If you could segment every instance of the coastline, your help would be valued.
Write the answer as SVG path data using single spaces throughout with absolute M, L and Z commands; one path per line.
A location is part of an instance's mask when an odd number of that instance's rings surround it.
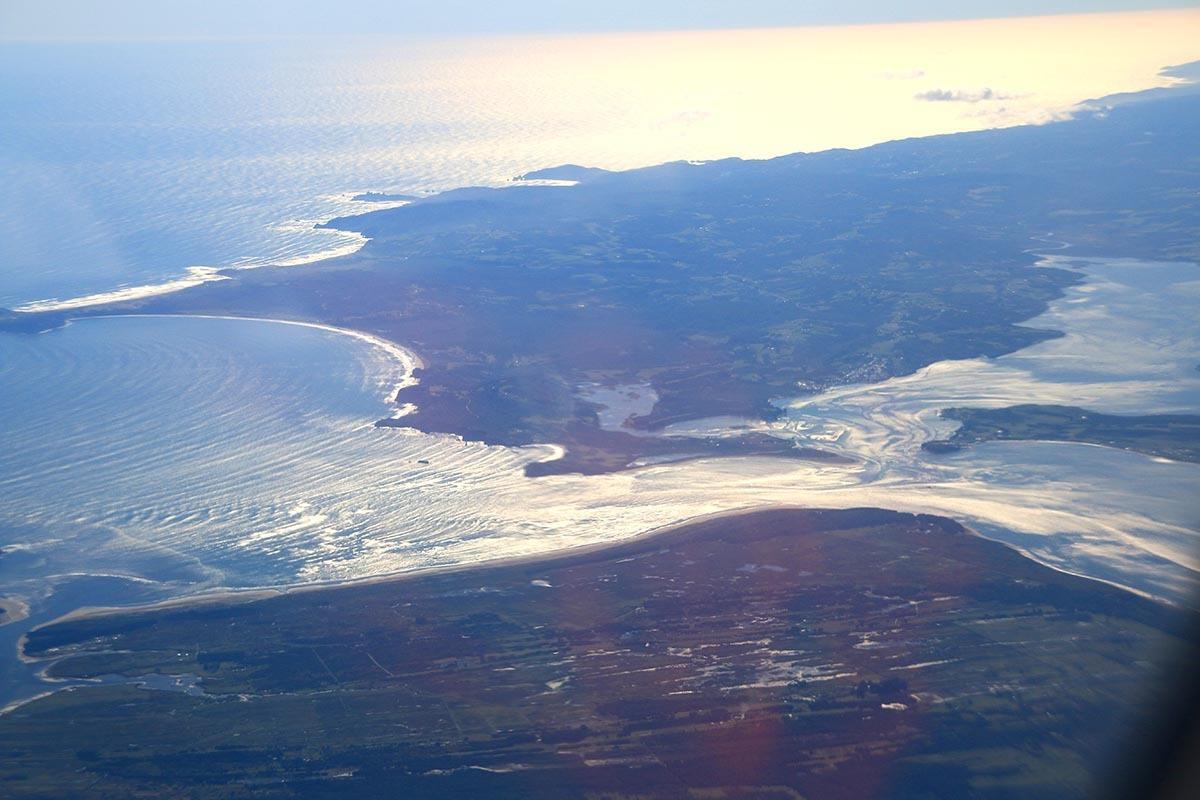
M 79 311 L 84 309 L 130 302 L 172 294 L 207 283 L 232 279 L 237 273 L 249 270 L 306 266 L 349 256 L 359 251 L 369 242 L 368 238 L 357 232 L 329 226 L 327 223 L 345 214 L 339 212 L 312 225 L 312 229 L 325 231 L 346 242 L 289 258 L 270 260 L 253 259 L 218 267 L 197 265 L 184 268 L 183 274 L 175 277 L 166 276 L 161 281 L 100 291 L 64 298 L 49 298 L 20 302 L 8 310 L 17 314 L 37 315 Z M 373 199 L 373 192 L 363 192 L 345 192 L 341 194 L 345 203 L 369 206 L 368 212 L 400 207 L 420 198 L 384 196 L 380 199 Z
M 424 577 L 544 564 L 548 566 L 632 546 L 697 525 L 725 518 L 737 517 L 762 511 L 776 510 L 815 512 L 866 510 L 897 514 L 910 513 L 866 507 L 859 509 L 829 509 L 768 503 L 704 514 L 657 526 L 621 540 L 580 545 L 546 552 L 503 557 L 481 561 L 417 568 L 411 570 L 343 580 L 280 584 L 242 589 L 216 589 L 155 602 L 128 606 L 82 607 L 31 628 L 30 632 L 61 622 L 126 614 L 149 613 L 178 607 L 230 606 L 288 595 L 403 582 Z M 22 648 L 20 656 L 29 663 L 37 663 L 45 659 L 25 656 Z
M 870 507 L 819 508 L 780 503 L 766 503 L 692 517 L 652 528 L 616 542 L 603 542 L 533 554 L 428 568 L 350 580 L 219 590 L 144 604 L 112 607 L 83 607 L 40 624 L 22 633 L 17 643 L 17 660 L 35 670 L 37 681 L 53 687 L 26 697 L 16 697 L 0 708 L 0 719 L 21 707 L 55 694 L 104 685 L 106 680 L 91 678 L 52 677 L 47 674 L 55 664 L 78 655 L 70 652 L 30 657 L 24 650 L 30 634 L 65 623 L 152 616 L 173 611 L 235 609 L 260 602 L 328 592 L 397 588 L 424 580 L 470 575 L 502 577 L 513 571 L 569 569 L 597 562 L 612 562 L 639 558 L 652 552 L 665 553 L 673 546 L 698 541 L 713 533 L 710 524 L 724 520 L 744 523 L 775 514 L 794 515 L 817 524 L 811 534 L 822 536 L 821 520 L 863 516 L 862 525 L 909 524 L 926 519 L 949 534 L 966 536 L 1013 555 L 1033 568 L 1101 586 L 1158 609 L 1160 614 L 1181 619 L 1197 613 L 1195 609 L 1097 577 L 1077 573 L 1040 560 L 1011 543 L 986 536 L 970 526 L 943 515 Z M 123 682 L 138 685 L 138 676 L 126 676 Z M 658 543 L 658 551 L 646 549 Z
M 1017 743 L 1068 724 L 1098 736 L 1095 724 L 1078 722 L 1080 709 L 1134 708 L 1160 653 L 1194 652 L 1196 612 L 1182 612 L 1097 583 L 1046 569 L 939 517 L 859 509 L 827 511 L 781 509 L 724 517 L 602 551 L 491 570 L 427 575 L 407 583 L 272 598 L 257 606 L 166 610 L 156 616 L 82 620 L 31 638 L 35 651 L 62 656 L 47 668 L 63 690 L 0 716 L 14 758 L 8 772 L 86 782 L 111 759 L 149 763 L 196 758 L 195 740 L 237 751 L 223 776 L 230 787 L 260 772 L 254 732 L 262 727 L 303 745 L 310 732 L 285 722 L 287 709 L 319 712 L 333 748 L 286 766 L 288 780 L 324 780 L 336 795 L 374 785 L 376 763 L 392 764 L 405 796 L 459 797 L 477 793 L 480 782 L 512 781 L 550 797 L 582 775 L 592 784 L 612 770 L 614 790 L 633 788 L 623 775 L 630 763 L 665 777 L 677 788 L 681 748 L 709 756 L 717 739 L 730 749 L 787 736 L 788 753 L 819 752 L 812 761 L 821 775 L 838 763 L 846 777 L 860 772 L 861 742 L 870 734 L 884 763 L 937 743 L 940 730 L 964 731 L 966 749 L 995 758 L 995 731 L 1022 724 Z M 69 712 L 97 721 L 132 708 L 140 715 L 138 729 L 115 741 L 102 724 L 85 724 L 60 736 L 44 737 L 45 723 Z M 1061 748 L 1042 755 L 1019 745 L 1011 757 L 1062 766 Z M 188 785 L 194 774 L 184 768 L 153 773 L 160 786 Z M 784 781 L 769 774 L 751 785 L 778 786 Z M 630 760 L 651 746 L 656 761 Z M 489 714 L 470 714 L 483 697 Z M 50 772 L 32 770 L 49 757 Z
M 12 624 L 28 618 L 30 612 L 30 608 L 27 602 L 21 598 L 9 595 L 10 596 L 0 596 L 0 618 L 0 626 Z
M 590 560 L 595 557 L 615 558 L 630 550 L 636 551 L 648 543 L 678 535 L 686 536 L 695 528 L 724 519 L 746 518 L 769 512 L 790 512 L 815 516 L 854 513 L 885 515 L 900 518 L 930 518 L 955 527 L 961 533 L 1001 547 L 1042 568 L 1067 576 L 1097 583 L 1161 606 L 1186 611 L 1190 609 L 1180 603 L 1106 579 L 1073 571 L 1041 560 L 1015 544 L 985 534 L 974 527 L 947 516 L 871 506 L 845 507 L 812 507 L 779 502 L 757 504 L 684 518 L 619 540 L 580 545 L 543 552 L 431 567 L 343 580 L 279 584 L 241 589 L 219 588 L 154 602 L 125 606 L 82 607 L 35 626 L 21 636 L 18 657 L 28 665 L 56 661 L 60 656 L 37 657 L 24 654 L 24 640 L 29 633 L 64 622 L 152 614 L 173 609 L 231 607 L 287 596 L 386 585 L 398 585 L 425 578 L 476 572 L 482 573 L 526 567 L 554 568 Z
M 455 575 L 477 571 L 482 573 L 528 566 L 558 566 L 600 555 L 611 555 L 673 533 L 686 532 L 694 526 L 726 518 L 732 518 L 764 511 L 783 510 L 803 512 L 846 511 L 851 509 L 813 509 L 782 504 L 774 505 L 766 504 L 706 514 L 655 527 L 618 542 L 603 542 L 540 553 L 424 568 L 346 580 L 286 584 L 240 589 L 214 589 L 155 602 L 123 606 L 82 607 L 39 624 L 22 633 L 16 644 L 16 659 L 34 669 L 37 681 L 49 684 L 60 682 L 64 685 L 26 697 L 18 697 L 0 707 L 0 717 L 46 696 L 91 685 L 90 681 L 50 678 L 44 673 L 65 656 L 31 656 L 25 653 L 26 638 L 33 632 L 64 622 L 159 613 L 176 609 L 203 608 L 231 608 L 270 599 L 321 592 L 401 584 L 424 578 Z M 863 509 L 901 515 L 906 513 L 883 509 Z
M 215 267 L 197 265 L 185 267 L 182 274 L 164 276 L 160 281 L 86 293 L 64 298 L 46 298 L 18 302 L 7 310 L 20 314 L 53 314 L 146 299 L 174 293 L 207 283 L 229 279 L 240 271 L 305 266 L 352 255 L 368 244 L 371 239 L 358 231 L 333 225 L 338 220 L 419 202 L 451 192 L 477 188 L 568 187 L 578 185 L 591 172 L 615 174 L 674 163 L 702 164 L 720 160 L 765 161 L 802 155 L 810 156 L 840 152 L 854 152 L 911 140 L 908 136 L 849 147 L 833 146 L 808 150 L 797 150 L 747 158 L 731 155 L 701 160 L 684 159 L 680 162 L 653 163 L 622 170 L 582 167 L 572 164 L 553 164 L 510 177 L 506 184 L 468 183 L 426 195 L 350 189 L 336 194 L 348 206 L 314 222 L 312 228 L 327 231 L 348 242 L 290 258 L 271 260 L 247 258 L 243 261 Z M 981 129 L 951 130 L 926 134 L 917 138 L 924 138 L 1049 125 L 1073 119 L 1111 106 L 1182 89 L 1197 83 L 1185 64 L 1164 65 L 1156 76 L 1159 81 L 1142 89 L 1095 97 L 1083 97 L 1065 109 L 1036 121 L 1003 124 Z M 369 206 L 366 210 L 355 209 L 353 204 Z
M 715 519 L 740 516 L 768 510 L 826 511 L 843 509 L 785 503 L 759 503 L 687 518 L 651 528 L 616 542 L 602 542 L 525 555 L 394 572 L 346 580 L 288 583 L 237 589 L 218 589 L 147 604 L 109 607 L 83 607 L 38 625 L 33 630 L 71 620 L 129 614 L 150 613 L 168 608 L 240 605 L 283 595 L 382 584 L 400 583 L 426 576 L 498 569 L 527 565 L 554 564 L 639 545 L 648 540 Z M 109 317 L 194 317 L 243 321 L 272 322 L 312 328 L 352 337 L 381 349 L 410 367 L 405 379 L 412 378 L 411 369 L 422 363 L 415 354 L 369 333 L 313 322 L 232 315 L 132 314 L 105 315 Z M 1150 600 L 1178 607 L 1179 603 L 1107 579 L 1074 571 L 1039 558 L 1021 546 L 986 534 L 942 511 L 934 516 L 951 520 L 974 536 L 997 543 L 1042 566 L 1063 574 L 1099 582 Z M 859 506 L 899 514 L 919 514 L 919 511 L 891 509 L 885 506 Z M 19 648 L 17 656 L 26 664 L 39 664 L 47 659 L 26 656 Z
M 190 313 L 176 314 L 131 312 L 89 316 L 90 319 L 136 318 L 183 318 L 224 320 L 269 323 L 308 328 L 350 337 L 366 343 L 384 352 L 404 367 L 404 374 L 384 400 L 390 405 L 394 404 L 395 397 L 403 389 L 418 385 L 420 381 L 415 375 L 415 370 L 425 368 L 425 363 L 415 352 L 397 343 L 365 331 L 341 327 L 314 321 L 234 315 L 194 314 Z
M 405 366 L 406 373 L 396 386 L 395 391 L 415 384 L 419 381 L 412 375 L 413 370 L 424 367 L 424 362 L 413 352 L 371 333 L 312 321 L 233 315 L 198 314 L 142 314 L 134 312 L 125 314 L 96 315 L 83 318 L 149 317 L 154 318 L 187 317 L 275 323 L 305 327 L 352 337 L 380 349 Z M 265 597 L 277 593 L 401 579 L 433 571 L 474 569 L 484 565 L 500 565 L 508 563 L 508 559 L 469 562 L 459 565 L 421 568 L 411 571 L 385 573 L 368 577 L 324 582 L 290 583 L 242 589 L 215 590 L 215 594 L 201 593 L 168 600 L 162 603 L 218 602 L 226 596 L 235 600 L 256 599 L 253 594 L 260 591 Z M 667 530 L 702 521 L 711 516 L 735 515 L 762 508 L 787 507 L 802 509 L 820 507 L 778 503 L 757 503 L 698 517 L 687 517 L 647 530 L 621 541 L 634 542 Z M 987 535 L 974 528 L 969 528 L 977 535 L 1009 546 L 1026 557 L 1065 574 L 1079 575 L 1110 584 L 1143 596 L 1161 600 L 1165 598 L 1102 578 L 1085 575 L 1039 559 L 1020 546 Z M 612 541 L 514 557 L 514 561 L 540 560 L 558 553 L 573 555 L 591 549 L 602 549 L 619 545 Z M 543 462 L 562 457 L 562 445 L 550 444 L 553 453 Z M 140 606 L 120 606 L 109 609 L 78 609 L 87 612 L 121 611 Z M 658 464 L 634 466 L 626 471 L 635 472 L 654 469 Z M 719 456 L 699 456 L 681 461 L 720 458 Z M 1046 256 L 1038 264 L 1043 264 L 1051 258 Z M 1104 445 L 1094 444 L 1089 446 L 1110 448 Z M 1060 248 L 1070 246 L 1060 242 Z M 161 604 L 149 604 L 151 608 Z

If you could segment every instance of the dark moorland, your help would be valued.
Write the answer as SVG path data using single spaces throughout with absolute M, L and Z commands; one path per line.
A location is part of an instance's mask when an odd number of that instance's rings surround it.
M 825 511 L 772 510 L 699 522 L 612 547 L 370 584 L 304 591 L 258 601 L 120 612 L 65 621 L 32 631 L 25 649 L 30 656 L 59 658 L 49 670 L 55 677 L 125 676 L 162 685 L 171 674 L 204 694 L 151 691 L 128 684 L 85 687 L 36 700 L 0 718 L 0 784 L 6 797 L 324 798 L 366 796 L 445 798 L 907 797 L 1064 798 L 1085 796 L 1145 733 L 1146 714 L 1170 695 L 1162 669 L 1171 656 L 1195 659 L 1194 616 L 1095 582 L 1051 570 L 942 518 L 869 510 Z
M 996 409 L 951 408 L 940 411 L 940 416 L 962 422 L 961 426 L 947 439 L 923 443 L 923 448 L 933 452 L 950 452 L 975 443 L 994 440 L 1029 440 L 1083 442 L 1127 449 L 1180 461 L 1200 462 L 1200 415 L 1108 415 L 1074 407 L 1030 404 Z
M 1056 335 L 1017 324 L 1039 313 L 1079 276 L 1070 271 L 1037 267 L 1028 250 L 1045 237 L 1071 242 L 1080 253 L 1197 260 L 1200 218 L 1199 94 L 1187 87 L 1113 99 L 1114 105 L 1055 124 L 895 142 L 861 150 L 800 154 L 763 161 L 680 162 L 620 173 L 566 166 L 527 176 L 577 179 L 578 185 L 456 190 L 331 224 L 372 238 L 356 255 L 305 267 L 228 272 L 229 279 L 170 295 L 72 313 L 217 313 L 313 320 L 373 332 L 409 347 L 422 357 L 421 383 L 399 397 L 419 410 L 395 423 L 506 446 L 553 441 L 567 446 L 568 458 L 531 467 L 531 473 L 609 471 L 643 458 L 755 452 L 811 457 L 770 436 L 678 439 L 643 435 L 678 421 L 721 415 L 762 420 L 778 413 L 770 401 L 833 384 L 881 380 L 944 359 L 1000 355 Z M 616 427 L 599 425 L 599 408 L 582 386 L 650 386 L 659 399 L 653 408 Z M 66 316 L 6 314 L 0 325 L 38 330 Z

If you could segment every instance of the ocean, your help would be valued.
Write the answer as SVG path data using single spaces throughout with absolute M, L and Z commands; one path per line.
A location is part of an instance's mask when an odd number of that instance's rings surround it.
M 370 207 L 350 199 L 363 191 L 422 193 L 470 184 L 499 185 L 530 170 L 567 163 L 622 169 L 680 159 L 754 158 L 1060 118 L 1088 98 L 1170 84 L 1162 68 L 1200 58 L 1193 31 L 1200 25 L 1200 12 L 1187 10 L 988 21 L 793 29 L 484 38 L 56 43 L 0 43 L 0 308 L 183 279 L 190 269 L 304 262 L 359 247 L 359 239 L 313 228 L 316 222 Z

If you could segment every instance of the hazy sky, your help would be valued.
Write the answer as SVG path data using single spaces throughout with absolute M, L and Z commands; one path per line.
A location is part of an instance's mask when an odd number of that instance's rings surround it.
M 583 31 L 784 26 L 973 18 L 1197 6 L 1197 0 L 1158 0 L 1140 3 L 1129 0 L 907 0 L 899 3 L 882 0 L 593 0 L 589 2 L 551 0 L 109 0 L 0 0 L 0 39 L 232 37 L 321 34 L 467 34 L 538 31 Z

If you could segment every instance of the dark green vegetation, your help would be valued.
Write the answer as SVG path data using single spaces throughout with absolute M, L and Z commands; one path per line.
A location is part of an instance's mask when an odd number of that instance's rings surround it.
M 1139 711 L 1164 699 L 1160 660 L 1175 651 L 1194 659 L 1196 644 L 1181 633 L 1192 617 L 1103 584 L 1052 571 L 941 518 L 865 510 L 813 512 L 774 510 L 706 521 L 605 549 L 372 584 L 311 591 L 240 604 L 182 607 L 81 618 L 34 630 L 25 649 L 30 655 L 63 657 L 50 670 L 56 676 L 171 674 L 198 677 L 207 697 L 109 684 L 58 693 L 0 717 L 0 784 L 6 797 L 339 797 L 661 798 L 688 797 L 1079 797 L 1144 733 Z
M 996 440 L 1032 440 L 1082 442 L 1111 446 L 1182 461 L 1200 461 L 1200 415 L 1154 415 L 1132 416 L 1100 414 L 1076 407 L 1030 404 L 996 409 L 948 408 L 940 412 L 940 416 L 963 423 L 949 439 L 924 443 L 923 447 L 934 452 L 949 452 L 977 442 Z
M 405 206 L 330 223 L 372 237 L 356 255 L 307 267 L 230 272 L 231 279 L 166 296 L 101 308 L 102 313 L 137 311 L 229 313 L 315 320 L 373 332 L 414 348 L 426 362 L 419 384 L 400 399 L 420 407 L 404 424 L 499 444 L 564 443 L 575 457 L 541 466 L 541 472 L 616 469 L 636 457 L 780 450 L 777 442 L 662 441 L 599 428 L 596 407 L 580 394 L 583 384 L 651 384 L 660 400 L 630 425 L 650 432 L 675 421 L 723 414 L 760 419 L 775 414 L 771 399 L 830 384 L 883 379 L 944 359 L 1004 354 L 1055 334 L 1019 326 L 1078 278 L 1071 272 L 1036 267 L 1027 250 L 1046 234 L 1072 242 L 1080 252 L 1195 259 L 1200 218 L 1200 162 L 1195 145 L 1200 98 L 1181 89 L 1127 99 L 1109 111 L 1051 125 L 902 141 L 861 150 L 792 155 L 767 161 L 724 160 L 700 165 L 677 163 L 620 173 L 569 166 L 526 177 L 578 178 L 579 186 L 460 190 L 420 199 Z M 0 324 L 36 330 L 54 322 L 55 317 L 19 315 Z

